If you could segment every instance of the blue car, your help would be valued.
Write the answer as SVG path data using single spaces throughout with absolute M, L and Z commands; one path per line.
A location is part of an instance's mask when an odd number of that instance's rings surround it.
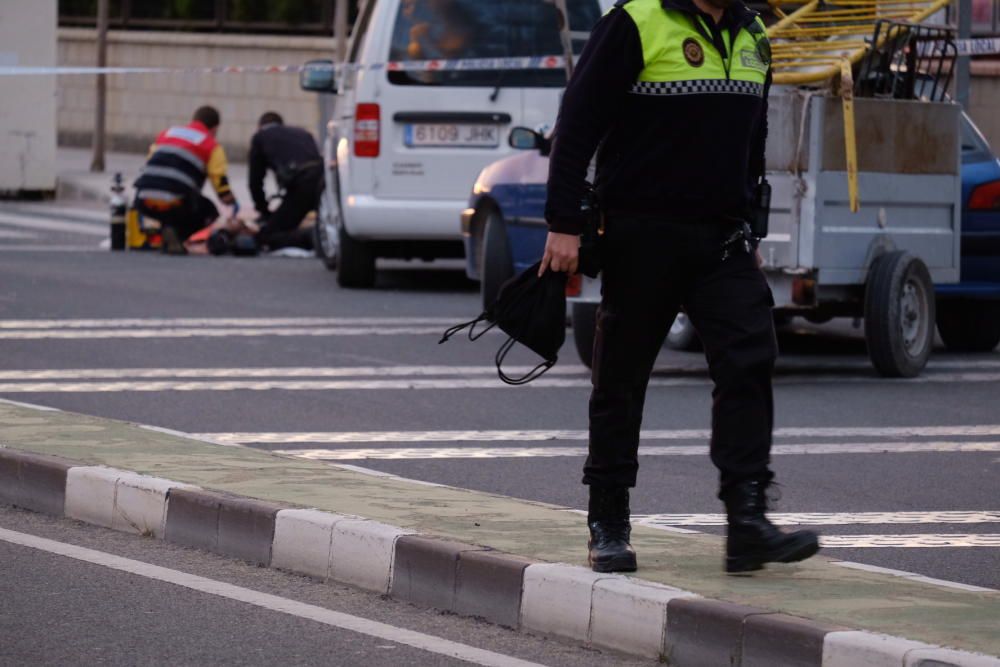
M 474 185 L 468 208 L 461 215 L 468 277 L 480 282 L 484 308 L 492 302 L 503 282 L 540 259 L 543 251 L 547 228 L 544 217 L 550 138 L 526 128 L 514 128 L 509 137 L 509 144 L 526 152 L 490 164 L 480 174 Z M 947 347 L 955 351 L 990 351 L 1000 345 L 1000 162 L 974 124 L 962 114 L 962 230 L 961 283 L 936 286 L 938 330 Z M 585 321 L 576 323 L 574 334 L 583 362 L 589 362 L 588 341 L 592 339 L 593 312 L 587 313 L 580 307 L 579 313 Z M 697 339 L 682 315 L 668 337 L 678 347 L 688 346 Z

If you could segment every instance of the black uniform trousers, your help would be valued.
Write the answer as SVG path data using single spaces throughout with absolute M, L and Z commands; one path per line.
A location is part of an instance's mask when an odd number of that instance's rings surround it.
M 603 241 L 602 300 L 598 311 L 593 362 L 589 453 L 584 470 L 584 485 L 634 487 L 638 469 L 637 452 L 647 386 L 658 352 L 680 307 L 686 311 L 702 341 L 714 384 L 710 457 L 721 473 L 720 489 L 749 478 L 770 479 L 769 461 L 773 420 L 772 375 L 777 349 L 772 313 L 773 297 L 753 254 L 740 249 L 723 261 L 722 242 L 737 228 L 734 223 L 705 221 L 676 223 L 661 219 L 609 218 Z M 660 404 L 652 409 L 671 410 L 670 404 Z
M 284 187 L 284 193 L 279 207 L 269 215 L 259 231 L 257 238 L 259 243 L 273 250 L 286 247 L 312 248 L 312 235 L 308 231 L 300 230 L 300 225 L 307 214 L 317 208 L 324 184 L 324 175 L 321 165 L 304 169 L 294 175 Z

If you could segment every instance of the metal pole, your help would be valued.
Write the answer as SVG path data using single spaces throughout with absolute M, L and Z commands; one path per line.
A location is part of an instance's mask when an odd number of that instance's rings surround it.
M 559 14 L 559 22 L 560 36 L 565 62 L 567 81 L 572 77 L 574 65 L 573 60 L 574 55 L 573 53 L 571 32 L 569 22 L 569 17 L 566 0 L 552 0 Z
M 95 124 L 93 144 L 93 154 L 90 168 L 91 172 L 103 172 L 105 168 L 106 97 L 106 76 L 98 73 L 96 81 L 96 95 Z M 97 17 L 97 67 L 107 67 L 107 40 L 109 5 L 109 0 L 98 0 Z
M 348 0 L 336 0 L 334 12 L 334 33 L 336 41 L 336 62 L 340 64 L 344 63 L 347 53 L 347 49 L 348 33 L 347 29 L 348 17 Z
M 970 56 L 957 56 L 956 61 L 956 81 L 955 100 L 968 112 L 971 79 L 970 74 Z M 959 14 L 958 21 L 958 39 L 962 40 L 971 38 L 972 11 L 971 0 L 959 0 L 958 7 Z

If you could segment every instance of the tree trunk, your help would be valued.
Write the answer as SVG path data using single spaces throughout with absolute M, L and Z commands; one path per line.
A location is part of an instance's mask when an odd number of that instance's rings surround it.
M 95 125 L 93 141 L 93 155 L 90 170 L 94 172 L 103 172 L 105 168 L 106 99 L 106 74 L 98 74 L 96 81 L 96 94 Z M 97 67 L 107 67 L 107 40 L 109 5 L 109 0 L 98 0 L 97 31 Z

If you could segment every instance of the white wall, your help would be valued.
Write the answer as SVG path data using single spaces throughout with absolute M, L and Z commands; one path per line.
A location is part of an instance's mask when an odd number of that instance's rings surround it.
M 244 156 L 260 114 L 271 109 L 280 113 L 288 124 L 302 126 L 315 133 L 320 121 L 317 95 L 299 90 L 297 74 L 181 74 L 110 75 L 108 79 L 107 143 L 112 150 L 144 151 L 159 131 L 172 124 L 186 122 L 197 107 L 208 103 L 219 109 L 223 119 L 219 138 L 233 160 Z M 108 45 L 108 66 L 146 66 L 184 68 L 238 65 L 301 64 L 310 59 L 332 57 L 334 41 L 329 38 L 172 32 L 110 31 Z M 59 76 L 58 115 L 59 140 L 62 145 L 86 146 L 90 144 L 95 100 L 94 76 Z M 96 38 L 94 29 L 59 28 L 59 64 L 67 66 L 93 66 L 96 61 Z
M 36 76 L 0 76 L 0 191 L 40 190 L 50 191 L 55 189 L 56 169 L 56 84 L 54 75 Z M 1 0 L 0 5 L 0 66 L 55 66 L 56 60 L 57 0 Z

